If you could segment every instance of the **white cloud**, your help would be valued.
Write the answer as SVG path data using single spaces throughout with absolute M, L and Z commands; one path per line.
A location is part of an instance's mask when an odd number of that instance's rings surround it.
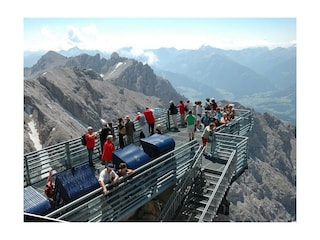
M 80 33 L 78 29 L 72 26 L 68 26 L 67 28 L 67 32 L 68 40 L 69 41 L 72 43 L 74 42 L 75 43 L 79 43 L 81 42 L 81 38 Z
M 46 25 L 47 26 L 43 26 L 41 29 L 41 33 L 43 36 L 44 37 L 50 39 L 54 38 L 54 34 L 51 32 L 50 31 L 48 26 Z
M 92 24 L 88 25 L 89 26 L 83 28 L 82 32 L 87 35 L 90 36 L 94 36 L 94 37 L 98 35 L 99 32 L 96 26 L 97 25 Z
M 153 65 L 157 63 L 158 61 L 158 59 L 156 55 L 151 51 L 146 51 L 145 53 L 144 51 L 144 56 L 146 56 L 148 60 L 147 59 L 147 63 L 150 65 Z

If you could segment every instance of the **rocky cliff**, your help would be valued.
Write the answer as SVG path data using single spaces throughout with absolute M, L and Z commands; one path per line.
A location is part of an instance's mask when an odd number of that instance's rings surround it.
M 249 161 L 248 162 L 249 168 L 237 181 L 233 183 L 227 198 L 231 202 L 229 220 L 234 221 L 257 221 L 261 222 L 268 221 L 296 221 L 296 127 L 290 124 L 284 123 L 275 117 L 267 113 L 254 113 L 254 125 L 252 130 L 249 135 L 248 148 Z
M 128 115 L 133 118 L 137 111 L 142 111 L 147 107 L 166 107 L 171 99 L 177 101 L 185 98 L 177 93 L 168 81 L 157 77 L 150 67 L 131 59 L 122 58 L 115 52 L 109 60 L 101 59 L 99 55 L 91 56 L 85 54 L 75 57 L 67 58 L 57 53 L 51 51 L 46 54 L 31 68 L 25 68 L 24 93 L 24 105 L 25 153 L 36 150 L 30 138 L 31 124 L 35 124 L 42 146 L 46 146 L 82 135 L 88 125 L 97 130 L 101 127 L 100 118 L 110 120 L 116 125 L 116 118 Z

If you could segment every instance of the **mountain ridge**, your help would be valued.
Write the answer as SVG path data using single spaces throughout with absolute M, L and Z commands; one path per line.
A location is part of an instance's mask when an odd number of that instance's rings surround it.
M 268 111 L 285 121 L 296 122 L 296 97 L 290 94 L 286 94 L 279 99 L 278 95 L 288 89 L 292 88 L 294 94 L 296 91 L 296 47 L 281 48 L 269 49 L 265 47 L 252 48 L 248 48 L 240 50 L 227 50 L 216 48 L 209 46 L 203 46 L 196 50 L 184 49 L 179 50 L 174 48 L 147 49 L 137 55 L 132 47 L 121 48 L 117 52 L 119 55 L 136 60 L 144 64 L 148 64 L 158 75 L 162 76 L 166 75 L 171 85 L 177 89 L 178 93 L 193 101 L 201 99 L 204 96 L 212 96 L 218 99 L 228 99 L 231 101 L 236 101 L 253 108 L 260 112 Z M 111 54 L 96 50 L 82 50 L 78 48 L 73 48 L 66 51 L 60 51 L 60 54 L 70 57 L 80 53 L 97 54 L 105 58 L 110 58 Z M 25 53 L 25 63 L 29 62 L 28 57 L 31 53 Z M 180 80 L 185 77 L 185 82 Z

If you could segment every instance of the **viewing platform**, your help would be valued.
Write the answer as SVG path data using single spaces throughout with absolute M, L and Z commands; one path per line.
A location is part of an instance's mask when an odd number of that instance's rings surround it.
M 95 168 L 88 170 L 88 161 L 87 150 L 81 143 L 80 137 L 51 146 L 35 152 L 24 154 L 25 221 L 55 221 L 78 222 L 123 221 L 127 221 L 134 213 L 139 208 L 164 192 L 169 193 L 157 221 L 214 221 L 218 211 L 224 212 L 227 192 L 232 183 L 248 168 L 247 161 L 247 143 L 248 137 L 244 136 L 252 129 L 253 121 L 251 110 L 235 109 L 235 118 L 228 124 L 219 126 L 210 138 L 206 148 L 201 148 L 201 137 L 202 131 L 196 131 L 194 141 L 189 141 L 187 129 L 179 126 L 179 131 L 172 130 L 173 123 L 166 110 L 156 108 L 154 112 L 156 119 L 156 124 L 160 123 L 162 126 L 163 136 L 174 139 L 174 149 L 134 169 L 134 173 L 126 177 L 121 177 L 115 186 L 107 185 L 109 193 L 104 197 L 100 186 L 96 184 L 99 173 L 104 167 L 101 163 L 100 157 L 101 153 L 99 137 L 96 141 L 96 146 L 93 157 Z M 85 179 L 92 179 L 92 184 L 81 188 L 70 197 L 72 184 L 69 185 L 61 180 L 63 175 L 69 172 L 75 176 L 77 172 L 83 171 L 88 175 Z M 61 204 L 49 204 L 44 192 L 46 181 L 50 170 L 53 170 L 53 179 L 59 179 L 56 189 Z M 135 121 L 135 146 L 143 151 L 139 137 L 141 129 Z M 29 195 L 38 202 L 30 202 Z

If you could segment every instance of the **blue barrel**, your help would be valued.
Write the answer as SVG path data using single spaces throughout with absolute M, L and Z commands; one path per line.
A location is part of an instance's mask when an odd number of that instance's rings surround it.
M 31 186 L 27 186 L 29 187 L 24 188 L 24 212 L 39 215 L 45 215 L 50 212 L 53 208 L 53 206 L 46 197 L 45 197 Z
M 131 144 L 127 146 L 121 149 L 119 149 L 113 152 L 112 160 L 114 164 L 116 169 L 119 169 L 119 164 L 122 163 L 126 163 L 129 169 L 136 169 L 150 161 L 150 157 L 145 152 L 135 145 Z
M 65 171 L 61 173 L 57 174 L 55 182 L 55 195 L 62 199 L 64 203 L 68 203 L 100 187 L 98 180 L 95 175 L 94 169 L 87 164 L 81 166 L 72 168 L 72 169 Z
M 173 150 L 174 150 L 175 146 L 175 142 L 173 138 L 165 135 L 158 134 L 154 134 L 149 137 L 141 139 L 140 141 L 144 151 L 146 153 L 153 159 L 154 159 L 160 156 Z

